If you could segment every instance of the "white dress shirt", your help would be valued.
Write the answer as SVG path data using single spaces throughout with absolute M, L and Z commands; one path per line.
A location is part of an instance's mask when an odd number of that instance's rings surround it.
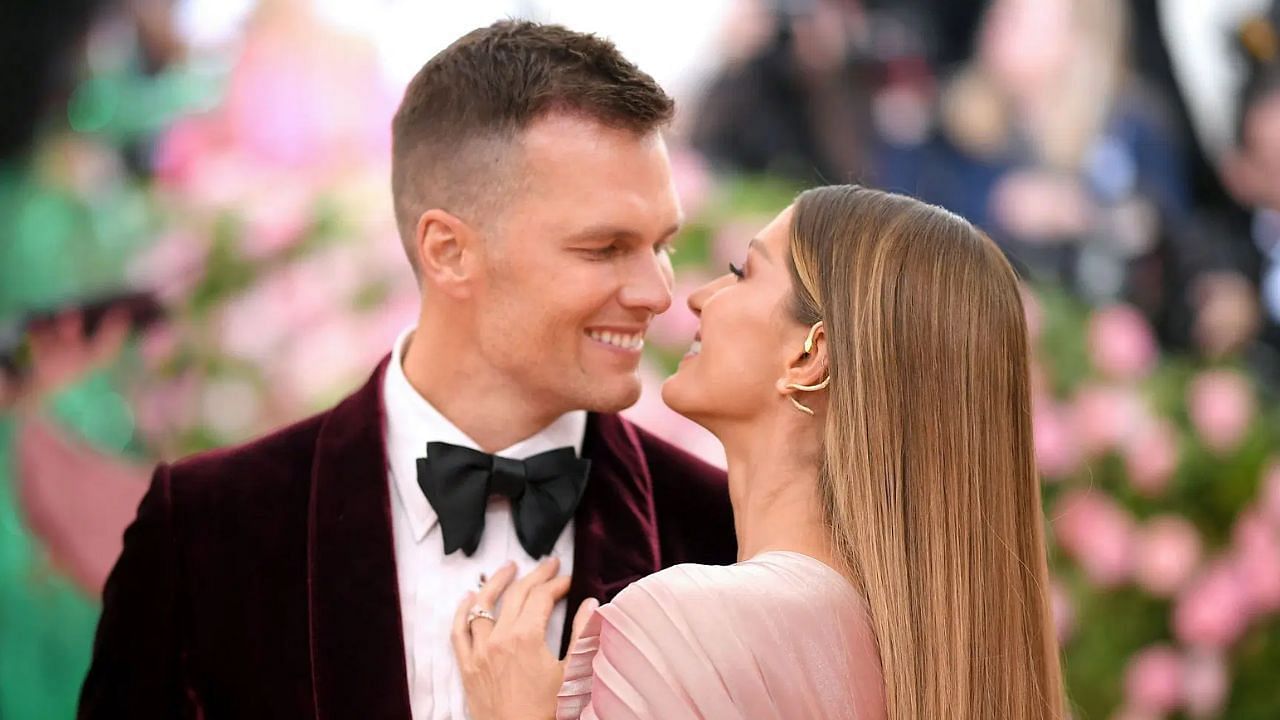
M 469 557 L 460 550 L 445 556 L 438 517 L 417 483 L 416 459 L 425 456 L 427 442 L 444 442 L 479 450 L 477 445 L 411 387 L 402 367 L 403 353 L 413 332 L 412 327 L 398 337 L 384 379 L 383 398 L 386 414 L 386 446 L 392 502 L 392 520 L 410 700 L 413 720 L 461 720 L 468 717 L 458 666 L 449 640 L 453 615 L 466 593 L 476 589 L 481 573 L 490 575 L 508 560 L 515 560 L 521 578 L 539 563 L 528 555 L 517 539 L 508 499 L 493 496 L 486 509 L 484 533 L 475 554 Z M 587 421 L 585 410 L 566 414 L 537 434 L 495 454 L 518 459 L 569 445 L 580 455 Z M 573 521 L 569 522 L 550 553 L 560 559 L 560 573 L 572 574 L 574 554 Z M 566 602 L 562 600 L 554 608 L 547 630 L 548 647 L 558 656 L 566 614 Z

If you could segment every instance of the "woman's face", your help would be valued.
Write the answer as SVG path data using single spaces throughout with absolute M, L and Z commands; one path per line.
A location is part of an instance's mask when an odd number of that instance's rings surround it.
M 789 206 L 749 243 L 742 261 L 733 264 L 729 272 L 691 294 L 688 305 L 700 319 L 700 332 L 674 375 L 663 385 L 663 399 L 672 409 L 715 431 L 727 422 L 749 420 L 786 399 L 779 392 L 779 382 L 784 376 L 789 363 L 800 353 L 807 329 L 795 321 L 790 311 L 792 285 L 788 264 L 790 225 L 793 211 Z

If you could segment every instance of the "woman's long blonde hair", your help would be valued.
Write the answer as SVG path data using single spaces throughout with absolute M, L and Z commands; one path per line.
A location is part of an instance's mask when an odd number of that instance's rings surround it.
M 959 216 L 906 197 L 853 186 L 832 186 L 805 191 L 795 203 L 790 245 L 795 317 L 803 323 L 825 322 L 831 376 L 820 486 L 834 547 L 867 602 L 880 651 L 889 720 L 919 719 L 1034 720 L 1063 718 L 1063 688 L 1048 599 L 1044 522 L 1032 445 L 1027 334 L 1016 274 L 991 240 Z

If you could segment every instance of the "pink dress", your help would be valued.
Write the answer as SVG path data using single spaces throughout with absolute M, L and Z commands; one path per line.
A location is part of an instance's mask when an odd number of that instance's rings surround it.
M 773 551 L 732 566 L 679 565 L 630 585 L 611 603 L 600 607 L 571 651 L 558 703 L 557 720 L 681 720 L 686 718 L 772 720 L 804 718 L 808 720 L 881 720 L 885 717 L 882 679 L 874 636 L 863 601 L 844 577 L 818 560 L 798 553 Z

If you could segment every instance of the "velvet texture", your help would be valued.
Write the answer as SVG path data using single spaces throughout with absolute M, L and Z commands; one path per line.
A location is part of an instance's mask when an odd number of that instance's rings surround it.
M 385 360 L 366 385 L 331 410 L 239 448 L 217 451 L 159 467 L 124 539 L 124 551 L 107 581 L 92 663 L 81 695 L 80 718 L 410 718 L 392 533 L 380 387 Z M 587 596 L 608 602 L 629 583 L 676 563 L 730 564 L 737 550 L 724 474 L 614 415 L 592 414 L 582 451 L 593 467 L 576 517 L 575 566 L 563 643 L 566 649 L 574 609 Z

